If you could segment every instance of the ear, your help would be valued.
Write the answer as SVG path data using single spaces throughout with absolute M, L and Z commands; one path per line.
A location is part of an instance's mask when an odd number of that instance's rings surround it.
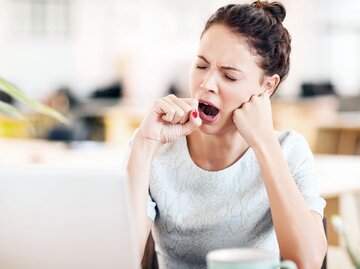
M 280 83 L 280 79 L 279 75 L 275 74 L 270 77 L 265 77 L 262 85 L 266 92 L 271 96 L 279 84 Z

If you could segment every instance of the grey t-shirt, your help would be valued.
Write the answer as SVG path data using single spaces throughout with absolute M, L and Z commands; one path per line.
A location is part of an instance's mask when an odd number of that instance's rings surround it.
M 279 253 L 279 249 L 274 229 L 266 190 L 255 154 L 251 148 L 235 163 L 228 168 L 218 171 L 207 171 L 200 168 L 193 162 L 189 154 L 185 136 L 174 143 L 163 145 L 156 154 L 152 163 L 150 177 L 150 187 L 148 201 L 148 215 L 154 222 L 152 230 L 160 269 L 199 268 L 206 268 L 205 256 L 210 251 L 215 249 L 233 247 L 248 247 L 264 249 Z M 310 210 L 317 212 L 322 216 L 326 201 L 319 196 L 318 183 L 318 178 L 316 174 L 313 156 L 305 139 L 296 132 L 290 130 L 276 133 L 283 152 L 293 177 Z

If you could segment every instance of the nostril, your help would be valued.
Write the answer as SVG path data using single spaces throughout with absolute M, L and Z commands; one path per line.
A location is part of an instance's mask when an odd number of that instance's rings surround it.
M 204 82 L 200 84 L 200 89 L 205 90 L 205 91 L 214 93 L 217 92 L 217 88 L 216 84 L 207 82 L 207 83 Z

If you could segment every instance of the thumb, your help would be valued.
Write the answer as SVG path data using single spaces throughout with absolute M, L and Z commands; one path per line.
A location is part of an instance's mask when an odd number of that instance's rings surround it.
M 183 127 L 183 134 L 184 136 L 189 135 L 192 131 L 202 125 L 202 121 L 199 116 L 199 111 L 198 113 L 197 109 L 194 109 L 194 111 L 193 109 L 189 118 L 189 121 L 184 124 Z

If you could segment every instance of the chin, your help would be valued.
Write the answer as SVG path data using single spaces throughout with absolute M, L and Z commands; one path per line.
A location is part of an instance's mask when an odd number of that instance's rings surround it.
M 198 129 L 203 133 L 207 135 L 215 135 L 218 133 L 218 129 L 217 131 L 215 127 L 214 129 L 214 126 L 201 125 Z
M 232 126 L 227 125 L 223 126 L 209 125 L 204 124 L 199 127 L 199 130 L 203 133 L 207 135 L 222 135 L 229 132 L 236 132 L 237 130 L 235 125 L 233 124 L 230 125 Z

